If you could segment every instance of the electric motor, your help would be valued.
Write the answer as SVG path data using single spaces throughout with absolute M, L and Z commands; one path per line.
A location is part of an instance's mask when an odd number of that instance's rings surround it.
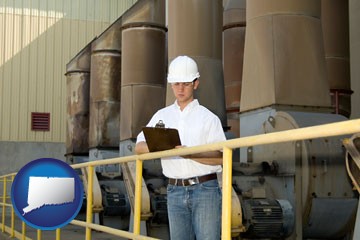
M 291 235 L 293 231 L 295 222 L 293 209 L 289 201 L 285 200 L 256 199 L 255 199 L 248 199 L 242 201 L 242 206 L 244 214 L 243 216 L 244 218 L 243 223 L 248 231 L 242 234 L 242 237 L 249 238 L 285 238 Z

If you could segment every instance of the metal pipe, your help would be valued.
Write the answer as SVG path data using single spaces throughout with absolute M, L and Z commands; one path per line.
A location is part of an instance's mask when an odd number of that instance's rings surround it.
M 335 113 L 338 114 L 339 114 L 339 93 L 337 90 L 335 93 Z
M 57 229 L 56 230 L 56 240 L 60 240 L 61 238 L 61 229 L 59 228 Z
M 141 208 L 141 199 L 142 193 L 141 195 L 142 187 L 142 177 L 143 161 L 139 159 L 137 159 L 136 162 L 136 172 L 135 191 L 135 198 L 134 217 L 134 234 L 138 235 L 140 234 Z
M 15 213 L 14 208 L 15 207 L 11 206 L 11 237 L 14 237 L 15 235 Z M 12 175 L 11 178 L 11 182 L 13 183 L 15 175 Z
M 335 136 L 351 134 L 360 132 L 360 119 L 350 120 L 326 124 L 283 131 L 257 135 L 239 138 L 216 143 L 203 145 L 199 146 L 182 148 L 157 152 L 145 153 L 145 154 L 122 157 L 90 162 L 71 165 L 74 168 L 79 168 L 89 166 L 97 166 L 101 165 L 122 163 L 130 161 L 135 161 L 138 157 L 142 160 L 151 160 L 161 158 L 176 156 L 181 156 L 189 154 L 193 154 L 210 151 L 218 151 L 223 149 L 224 146 L 232 149 L 258 145 L 278 143 L 283 142 L 303 140 Z
M 246 0 L 229 0 L 224 8 L 223 19 L 223 62 L 224 74 L 225 96 L 227 119 L 227 123 L 230 128 L 229 132 L 233 133 L 235 137 L 240 137 L 239 120 L 240 100 L 243 65 L 246 21 Z
M 42 231 L 39 229 L 37 229 L 37 240 L 41 240 L 42 238 Z
M 87 197 L 86 219 L 87 224 L 88 223 L 92 223 L 93 211 L 92 212 L 93 205 L 92 207 L 93 199 L 93 183 L 94 171 L 94 167 L 91 165 L 89 165 L 88 168 L 88 174 Z M 86 240 L 91 240 L 91 228 L 86 227 Z
M 3 197 L 2 201 L 3 202 L 2 211 L 2 232 L 6 231 L 5 230 L 5 216 L 6 206 L 5 208 L 6 200 L 6 194 L 7 188 L 6 190 L 7 180 L 6 176 L 3 180 L 3 194 L 2 199 Z
M 350 52 L 349 29 L 349 0 L 342 1 L 334 0 L 321 0 L 321 22 L 325 54 L 325 58 L 327 69 L 327 80 L 329 83 L 330 91 L 336 93 L 331 95 L 332 101 L 332 105 L 335 109 L 337 114 L 341 114 L 348 118 L 351 113 L 351 100 L 350 93 L 351 95 L 350 72 Z M 340 95 L 336 90 L 344 90 L 350 94 L 347 94 Z
M 18 173 L 11 173 L 9 174 L 3 175 L 1 176 L 2 178 L 12 176 L 14 176 Z
M 223 149 L 223 168 L 222 191 L 222 239 L 231 239 L 231 210 L 232 184 L 232 149 L 225 147 Z
M 99 231 L 105 232 L 115 236 L 123 237 L 129 239 L 144 239 L 155 240 L 156 238 L 149 237 L 145 236 L 138 236 L 133 233 L 105 226 L 97 225 L 99 224 L 88 223 L 81 221 L 77 220 L 73 220 L 72 219 L 71 224 L 82 227 L 94 229 L 94 230 Z
M 26 240 L 26 226 L 25 222 L 22 222 L 22 240 Z

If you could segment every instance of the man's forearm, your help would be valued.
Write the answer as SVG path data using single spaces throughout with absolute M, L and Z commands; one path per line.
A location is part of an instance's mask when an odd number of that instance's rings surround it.
M 221 165 L 222 163 L 222 152 L 218 151 L 211 151 L 213 152 L 208 152 L 193 154 L 183 156 L 184 158 L 188 158 L 200 163 L 208 165 Z
M 144 142 L 140 142 L 135 145 L 135 153 L 138 154 L 148 153 L 149 151 L 148 147 L 146 142 L 142 141 Z
M 222 152 L 218 151 L 214 151 L 210 152 L 200 153 L 182 156 L 182 157 L 192 159 L 192 160 L 203 164 L 210 165 L 221 165 L 222 163 Z M 135 145 L 135 153 L 137 154 L 141 154 L 148 153 L 149 151 L 148 147 L 146 142 L 140 142 Z
M 210 165 L 222 165 L 222 158 L 189 158 L 192 160 L 203 164 Z

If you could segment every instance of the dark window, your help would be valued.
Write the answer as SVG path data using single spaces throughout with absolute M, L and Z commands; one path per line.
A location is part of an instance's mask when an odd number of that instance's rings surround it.
M 31 130 L 34 131 L 50 131 L 50 113 L 44 113 L 32 112 L 31 115 Z

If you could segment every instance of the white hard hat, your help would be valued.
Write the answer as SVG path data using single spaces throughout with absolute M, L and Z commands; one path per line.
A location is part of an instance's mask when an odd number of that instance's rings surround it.
M 169 68 L 168 75 L 167 79 L 169 83 L 182 82 L 191 82 L 200 77 L 200 76 L 196 62 L 191 58 L 187 56 L 178 56 L 170 63 Z

